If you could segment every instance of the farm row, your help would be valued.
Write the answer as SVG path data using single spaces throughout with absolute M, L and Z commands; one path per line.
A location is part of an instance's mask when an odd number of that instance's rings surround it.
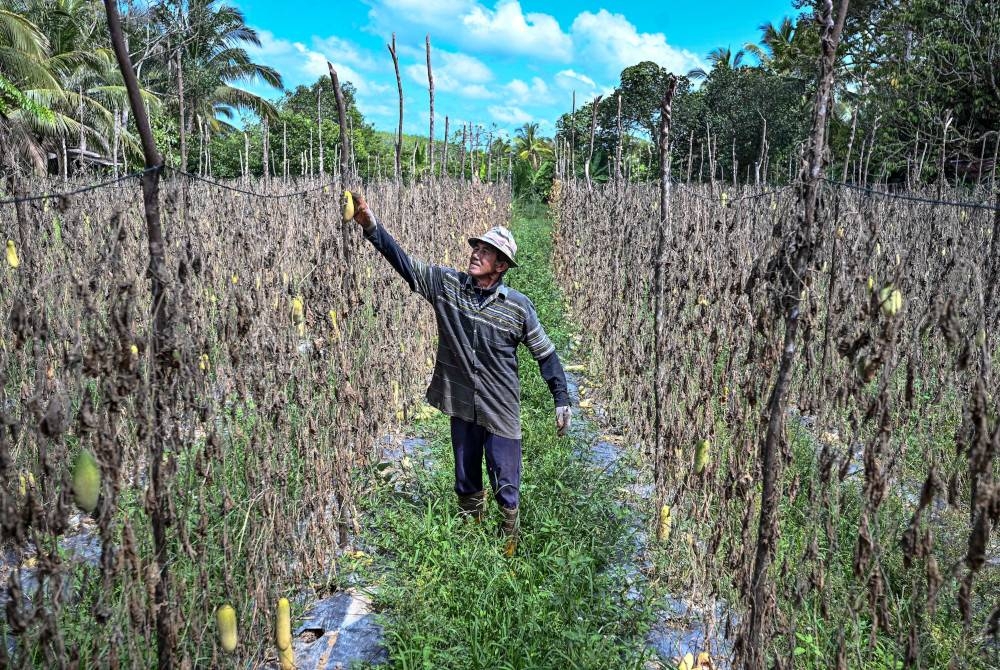
M 0 384 L 3 390 L 0 441 L 0 506 L 3 510 L 4 580 L 9 586 L 3 632 L 13 641 L 5 664 L 152 667 L 165 652 L 186 665 L 220 667 L 214 612 L 226 602 L 234 607 L 241 634 L 237 658 L 260 658 L 271 637 L 275 602 L 336 577 L 338 548 L 345 547 L 360 524 L 351 476 L 374 456 L 377 440 L 402 419 L 421 390 L 433 352 L 433 322 L 412 318 L 415 300 L 352 224 L 341 224 L 338 197 L 318 181 L 306 196 L 265 199 L 225 192 L 209 185 L 167 181 L 161 194 L 165 242 L 167 338 L 164 383 L 153 384 L 148 259 L 140 198 L 133 184 L 59 200 L 0 210 L 5 237 L 14 240 L 20 267 L 4 267 L 0 306 Z M 466 233 L 508 220 L 510 198 L 502 188 L 442 181 L 403 190 L 389 183 L 368 188 L 369 200 L 403 245 L 419 256 L 441 259 L 464 252 Z M 92 515 L 80 513 L 82 473 L 70 467 L 85 453 L 93 454 L 100 473 Z M 159 594 L 153 535 L 156 526 L 166 532 L 166 594 Z M 162 444 L 164 496 L 153 490 L 153 441 Z M 169 604 L 169 627 L 156 629 L 156 599 Z
M 654 185 L 606 186 L 592 191 L 570 183 L 560 185 L 557 204 L 556 272 L 583 333 L 593 376 L 629 443 L 641 443 L 656 478 L 656 499 L 648 504 L 666 551 L 658 570 L 676 590 L 712 614 L 723 602 L 736 660 L 747 658 L 753 616 L 760 618 L 769 655 L 811 667 L 891 667 L 899 660 L 925 667 L 983 667 L 997 660 L 998 596 L 1000 592 L 1000 548 L 990 530 L 1000 511 L 996 377 L 989 362 L 998 354 L 997 222 L 994 211 L 882 198 L 830 186 L 822 194 L 814 266 L 801 280 L 798 335 L 779 441 L 776 535 L 758 528 L 762 502 L 763 448 L 780 359 L 788 350 L 782 316 L 789 301 L 781 286 L 783 236 L 800 224 L 794 190 L 758 194 L 674 185 L 661 264 L 657 264 L 658 194 Z M 753 613 L 754 561 L 759 543 L 772 543 L 768 609 Z M 656 270 L 663 272 L 660 334 L 654 329 Z

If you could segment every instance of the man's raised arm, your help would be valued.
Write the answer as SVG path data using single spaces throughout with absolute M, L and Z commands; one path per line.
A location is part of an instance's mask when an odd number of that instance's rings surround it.
M 401 277 L 405 280 L 412 290 L 418 293 L 428 300 L 433 302 L 440 280 L 440 268 L 412 258 L 404 251 L 384 227 L 380 225 L 362 193 L 352 193 L 355 208 L 353 220 L 361 225 L 366 239 L 385 257 Z

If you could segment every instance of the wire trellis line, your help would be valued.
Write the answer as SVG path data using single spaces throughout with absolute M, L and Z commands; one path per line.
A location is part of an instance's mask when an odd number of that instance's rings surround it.
M 0 200 L 0 205 L 17 204 L 63 198 L 112 186 L 121 182 L 137 177 L 141 177 L 150 172 L 161 170 L 163 165 L 151 167 L 143 170 L 123 175 L 114 179 L 82 187 L 71 191 L 56 193 L 48 193 L 10 198 L 4 200 Z
M 256 192 L 229 185 L 222 182 L 182 170 L 168 165 L 166 167 L 176 174 L 185 176 L 191 179 L 198 181 L 226 190 L 246 195 L 258 197 L 266 199 L 282 199 L 305 195 L 317 191 L 331 187 L 336 185 L 336 181 L 331 181 L 318 186 L 303 190 L 290 193 L 280 194 L 273 194 Z
M 982 203 L 939 200 L 917 196 L 898 194 L 882 191 L 843 182 L 839 182 L 823 177 L 824 181 L 836 187 L 845 188 L 875 196 L 892 199 L 929 204 L 935 206 L 945 206 L 992 211 L 1000 211 L 1000 207 L 994 205 Z
M 268 199 L 281 199 L 301 196 L 336 185 L 335 181 L 330 182 L 307 189 L 290 193 L 278 194 L 261 193 L 233 186 L 167 165 L 160 165 L 123 175 L 113 179 L 81 187 L 70 191 L 23 196 L 0 200 L 0 205 L 7 205 L 41 201 L 64 198 L 112 186 L 134 178 L 139 178 L 150 172 L 166 169 L 190 179 L 196 180 L 218 188 L 250 196 Z
M 47 193 L 17 197 L 0 200 L 0 206 L 64 198 L 112 186 L 133 178 L 141 177 L 150 172 L 167 169 L 176 174 L 225 190 L 249 196 L 267 199 L 283 199 L 301 196 L 335 186 L 337 181 L 332 181 L 310 188 L 289 193 L 263 193 L 233 186 L 220 181 L 185 171 L 169 165 L 160 165 L 123 175 L 114 179 L 93 184 L 69 191 L 56 193 Z M 832 180 L 824 177 L 823 181 L 835 187 L 848 189 L 878 197 L 928 204 L 934 206 L 955 207 L 991 211 L 1000 211 L 1000 206 L 984 203 L 939 200 L 917 196 L 892 193 Z M 725 204 L 729 206 L 739 202 L 753 200 L 772 195 L 778 195 L 794 187 L 794 183 L 785 186 L 754 194 L 728 199 Z M 695 197 L 716 204 L 723 204 L 719 198 L 703 195 L 683 182 L 672 180 L 672 185 L 681 188 Z

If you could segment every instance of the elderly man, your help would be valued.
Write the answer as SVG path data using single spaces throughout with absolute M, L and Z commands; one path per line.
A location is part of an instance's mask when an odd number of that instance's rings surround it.
M 412 288 L 434 306 L 439 335 L 436 362 L 426 400 L 451 418 L 451 433 L 455 464 L 455 489 L 461 514 L 481 520 L 487 496 L 482 479 L 482 462 L 485 455 L 491 490 L 504 516 L 500 528 L 507 540 L 505 554 L 512 555 L 517 545 L 519 494 L 522 464 L 520 413 L 520 392 L 516 347 L 523 342 L 535 358 L 554 398 L 557 433 L 562 437 L 570 426 L 571 412 L 565 375 L 552 342 L 548 339 L 530 299 L 502 283 L 507 270 L 515 266 L 516 244 L 508 228 L 496 225 L 480 237 L 469 238 L 471 249 L 467 273 L 412 259 L 377 221 L 361 194 L 353 194 L 355 207 L 354 220 L 363 227 L 365 236 Z

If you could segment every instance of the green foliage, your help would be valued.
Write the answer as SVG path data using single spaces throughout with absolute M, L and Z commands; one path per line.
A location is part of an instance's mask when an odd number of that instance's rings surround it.
M 861 0 L 850 4 L 836 63 L 834 105 L 829 125 L 833 169 L 841 171 L 848 160 L 848 179 L 933 180 L 983 180 L 994 172 L 990 162 L 1000 141 L 1000 101 L 997 53 L 1000 48 L 1000 7 L 997 3 L 920 0 L 904 3 Z M 680 78 L 672 110 L 673 161 L 676 176 L 686 176 L 689 158 L 694 179 L 708 180 L 714 162 L 715 180 L 733 180 L 744 181 L 756 182 L 766 119 L 767 159 L 758 172 L 770 182 L 784 182 L 797 176 L 795 157 L 812 113 L 821 35 L 809 1 L 797 0 L 793 6 L 809 10 L 774 23 L 762 23 L 760 41 L 737 50 L 725 46 L 714 49 L 706 56 L 711 68 L 693 70 Z M 643 145 L 634 139 L 656 142 L 666 70 L 653 62 L 642 62 L 622 70 L 619 86 L 599 103 L 594 151 L 614 155 L 618 141 L 617 119 L 619 94 L 625 161 L 634 180 L 648 179 L 659 173 L 655 149 L 642 161 Z M 563 114 L 557 123 L 559 141 L 571 143 L 575 154 L 574 174 L 581 176 L 589 145 L 593 101 L 587 101 L 573 113 Z
M 543 160 L 552 156 L 553 152 L 550 141 L 539 136 L 537 123 L 526 123 L 517 130 L 514 142 L 514 150 L 518 158 L 528 162 L 533 170 L 538 170 Z
M 694 178 L 710 179 L 710 162 L 706 156 L 710 139 L 715 151 L 716 179 L 732 179 L 734 142 L 737 177 L 740 181 L 756 180 L 755 164 L 761 160 L 761 142 L 766 118 L 769 163 L 783 165 L 804 137 L 808 114 L 805 81 L 779 72 L 771 65 L 745 66 L 742 54 L 723 49 L 713 53 L 714 68 L 709 72 L 695 71 L 679 77 L 672 107 L 673 162 L 675 174 L 685 177 L 690 152 Z M 658 65 L 648 61 L 623 69 L 618 87 L 599 103 L 596 119 L 592 178 L 604 170 L 610 175 L 618 143 L 618 96 L 621 95 L 622 159 L 632 180 L 655 178 L 659 171 L 658 139 L 660 107 L 670 72 Z M 593 106 L 593 100 L 579 108 L 575 114 L 563 114 L 557 123 L 559 140 L 573 143 L 575 153 L 574 168 L 577 176 L 581 176 L 587 159 Z M 699 88 L 694 87 L 693 80 L 702 80 Z
M 668 73 L 666 69 L 650 61 L 644 61 L 636 65 L 627 67 L 621 72 L 620 85 L 611 98 L 616 98 L 619 93 L 622 98 L 622 123 L 625 129 L 630 131 L 639 130 L 655 142 L 659 132 L 657 118 L 660 103 L 667 84 Z M 602 107 L 602 125 L 610 125 L 611 107 Z M 690 87 L 686 80 L 679 85 L 682 91 Z
M 710 134 L 717 150 L 716 179 L 731 181 L 735 157 L 738 180 L 754 182 L 755 163 L 761 160 L 761 147 L 765 121 L 769 160 L 772 165 L 783 165 L 805 135 L 808 116 L 804 82 L 775 74 L 765 68 L 744 66 L 737 68 L 714 68 L 698 91 L 683 89 L 678 92 L 674 108 L 675 168 L 680 174 L 687 166 L 689 147 L 693 150 L 692 162 L 695 177 L 701 173 L 702 147 L 707 148 Z M 707 180 L 710 169 L 706 158 L 703 174 Z
M 529 162 L 521 158 L 514 162 L 513 175 L 513 194 L 516 199 L 529 202 L 539 202 L 546 201 L 551 191 L 554 174 L 554 165 L 552 161 L 544 161 L 537 169 L 533 169 Z
M 865 125 L 873 127 L 876 115 L 880 115 L 883 160 L 902 164 L 921 137 L 927 138 L 928 149 L 939 158 L 928 161 L 926 178 L 935 179 L 940 171 L 941 147 L 947 127 L 953 145 L 944 148 L 946 176 L 962 176 L 967 163 L 981 157 L 984 140 L 993 148 L 1000 123 L 1000 97 L 997 87 L 1000 64 L 995 55 L 1000 46 L 1000 10 L 995 3 L 969 3 L 940 0 L 914 0 L 879 16 L 879 27 L 886 33 L 887 43 L 883 48 L 873 47 L 875 54 L 905 54 L 905 57 L 887 58 L 882 66 L 873 69 L 871 102 L 865 107 Z
M 9 116 L 18 111 L 23 111 L 43 121 L 51 122 L 54 118 L 54 114 L 51 110 L 36 103 L 29 98 L 20 90 L 0 74 L 0 116 Z

